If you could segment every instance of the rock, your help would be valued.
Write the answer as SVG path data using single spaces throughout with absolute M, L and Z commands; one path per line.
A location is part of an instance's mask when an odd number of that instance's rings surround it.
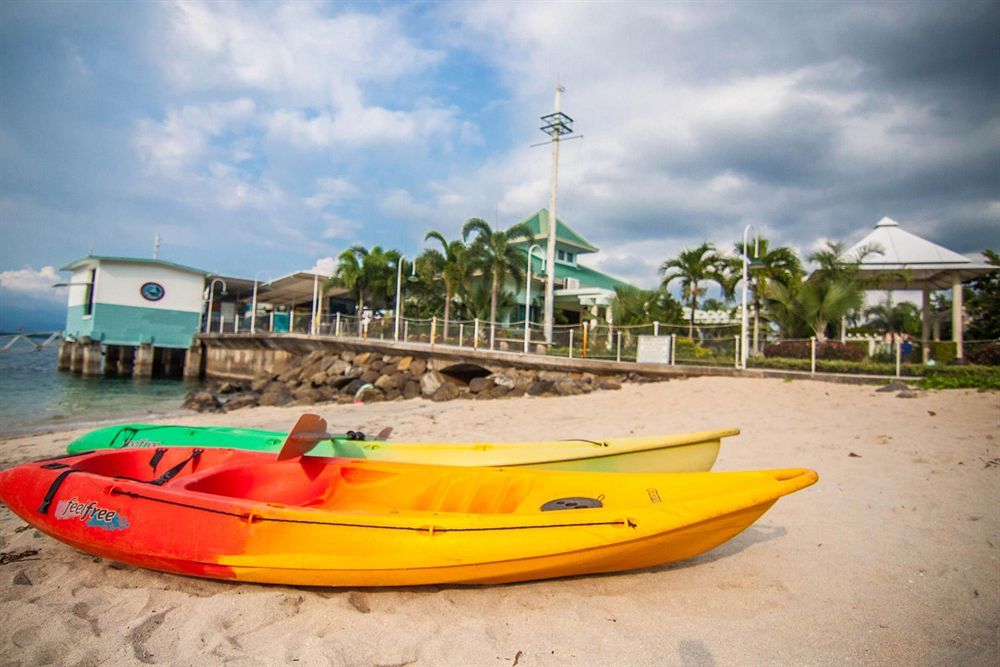
M 324 385 L 324 386 L 316 388 L 320 396 L 319 401 L 324 402 L 336 401 L 340 395 L 338 389 L 330 385 Z
M 571 396 L 583 394 L 583 391 L 576 380 L 570 379 L 564 379 L 555 383 L 555 389 L 558 394 L 562 396 Z
M 452 400 L 458 397 L 461 393 L 457 386 L 449 382 L 442 382 L 435 391 L 431 394 L 431 401 L 440 402 Z M 423 377 L 426 377 L 431 374 L 428 374 Z
M 397 370 L 401 372 L 406 372 L 410 367 L 413 361 L 413 356 L 404 356 L 397 365 Z
M 391 389 L 385 393 L 385 401 L 391 401 L 403 398 L 402 397 L 402 392 L 398 389 Z
M 503 373 L 490 375 L 488 379 L 492 380 L 493 384 L 498 387 L 503 387 L 509 390 L 514 388 L 518 383 L 518 377 L 515 375 L 510 375 Z M 471 388 L 471 382 L 470 384 L 470 390 Z
M 33 584 L 27 574 L 21 569 L 15 576 L 13 580 L 13 585 L 21 585 L 32 586 Z
M 309 383 L 314 387 L 318 387 L 326 383 L 328 379 L 327 373 L 323 372 L 319 372 L 312 375 L 309 379 Z
M 465 394 L 469 397 L 473 398 L 477 400 L 492 400 L 493 398 L 489 391 L 483 391 L 475 395 L 471 393 Z
M 256 406 L 258 403 L 259 395 L 254 392 L 244 392 L 233 396 L 224 402 L 223 407 L 227 412 L 243 408 Z
M 420 381 L 421 393 L 425 396 L 432 396 L 445 381 L 444 377 L 440 373 L 433 371 L 421 375 Z M 411 371 L 413 367 L 411 366 Z
M 360 388 L 366 384 L 359 378 L 355 378 L 348 383 L 341 389 L 341 393 L 351 398 L 353 398 Z
M 385 392 L 392 390 L 396 390 L 399 386 L 394 376 L 388 375 L 381 375 L 375 380 L 374 385 L 377 388 Z
M 217 393 L 222 394 L 228 394 L 235 393 L 241 391 L 241 386 L 235 383 L 231 382 L 224 382 L 218 387 Z
M 522 385 L 518 385 L 511 389 L 509 391 L 506 396 L 511 398 L 524 396 L 526 393 L 528 387 L 527 383 Z M 501 387 L 495 387 L 492 391 L 503 388 Z
M 506 397 L 512 390 L 507 387 L 498 385 L 491 388 L 488 393 L 491 397 L 495 398 L 499 398 Z
M 336 390 L 342 389 L 348 384 L 358 378 L 354 376 L 343 376 L 334 378 L 328 381 L 328 386 Z
M 361 381 L 365 383 L 373 383 L 380 377 L 380 373 L 376 371 L 372 370 L 366 370 L 360 377 Z
M 367 403 L 378 402 L 384 399 L 384 394 L 379 390 L 374 387 L 369 385 L 370 386 L 363 386 L 355 397 L 354 401 L 357 402 Z
M 351 364 L 338 358 L 334 358 L 333 362 L 325 369 L 328 376 L 333 376 L 342 375 L 351 368 Z
M 470 393 L 478 394 L 481 392 L 488 391 L 493 385 L 493 381 L 486 377 L 475 377 L 470 380 L 468 386 Z
M 279 382 L 272 382 L 262 391 L 258 400 L 258 405 L 265 406 L 279 406 L 289 404 L 292 400 L 292 395 L 287 386 Z
M 350 363 L 354 361 L 356 357 L 356 353 L 350 350 L 346 350 L 340 353 L 340 358 L 344 361 Z
M 276 379 L 281 382 L 287 382 L 297 376 L 301 368 L 297 367 L 291 367 L 280 373 Z
M 421 395 L 421 385 L 418 381 L 410 380 L 405 383 L 402 392 L 404 399 L 410 399 L 418 397 Z
M 212 392 L 205 390 L 196 390 L 187 397 L 182 406 L 183 407 L 195 410 L 199 412 L 214 411 L 221 409 L 222 403 Z
M 553 382 L 544 380 L 540 380 L 531 384 L 527 389 L 527 394 L 533 396 L 553 395 L 555 391 L 555 386 Z
M 296 403 L 303 404 L 312 404 L 318 402 L 321 396 L 318 390 L 309 385 L 304 385 L 292 391 L 292 395 Z
M 911 398 L 916 398 L 920 396 L 920 393 L 915 391 L 901 391 L 895 395 L 898 398 L 902 398 L 906 399 Z
M 603 390 L 620 390 L 623 386 L 618 382 L 610 380 L 603 380 L 598 383 L 597 388 Z
M 362 353 L 358 354 L 354 357 L 353 361 L 355 365 L 365 365 L 370 359 L 373 353 L 367 352 Z
M 258 392 L 262 391 L 275 376 L 270 373 L 265 371 L 261 371 L 256 374 L 253 379 L 250 387 L 251 391 Z
M 537 373 L 537 377 L 538 381 L 543 381 L 556 382 L 566 377 L 566 374 L 562 372 L 556 371 L 542 370 Z
M 902 382 L 898 381 L 894 381 L 886 385 L 875 390 L 877 392 L 885 392 L 906 391 L 910 389 L 908 385 Z
M 417 377 L 422 375 L 425 373 L 427 366 L 426 360 L 422 359 L 414 359 L 411 363 L 408 370 L 410 375 Z

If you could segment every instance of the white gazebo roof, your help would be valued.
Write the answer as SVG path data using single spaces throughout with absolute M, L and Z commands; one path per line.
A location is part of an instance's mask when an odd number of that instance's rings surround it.
M 940 289 L 952 287 L 955 277 L 964 282 L 997 270 L 994 266 L 976 261 L 901 229 L 897 222 L 884 216 L 876 225 L 873 231 L 846 252 L 847 259 L 856 259 L 864 246 L 877 246 L 881 251 L 862 258 L 860 268 L 867 274 L 877 274 L 880 289 Z

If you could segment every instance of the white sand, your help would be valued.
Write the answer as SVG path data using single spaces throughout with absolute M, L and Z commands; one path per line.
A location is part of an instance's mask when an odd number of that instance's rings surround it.
M 307 589 L 205 581 L 141 570 L 88 556 L 28 529 L 5 508 L 0 509 L 0 551 L 40 550 L 37 559 L 0 565 L 0 663 L 42 664 L 175 663 L 390 665 L 417 664 L 535 665 L 1000 664 L 1000 394 L 969 391 L 927 392 L 911 400 L 865 387 L 799 381 L 704 378 L 645 385 L 569 398 L 450 402 L 409 401 L 363 406 L 318 406 L 334 429 L 396 427 L 392 439 L 503 440 L 677 432 L 739 425 L 744 435 L 726 440 L 716 470 L 809 466 L 821 473 L 818 485 L 780 500 L 758 523 L 728 543 L 691 561 L 646 571 L 500 586 L 378 589 Z M 259 408 L 225 415 L 195 415 L 174 421 L 288 429 L 302 408 Z M 73 432 L 0 441 L 0 465 L 61 453 Z

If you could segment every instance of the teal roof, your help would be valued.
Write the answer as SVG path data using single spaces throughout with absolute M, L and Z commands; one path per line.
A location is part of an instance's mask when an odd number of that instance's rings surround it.
M 630 285 L 614 277 L 591 268 L 580 265 L 575 266 L 556 261 L 556 280 L 571 278 L 578 280 L 581 288 L 593 287 L 612 290 L 619 286 L 624 287 Z M 537 251 L 532 255 L 532 274 L 537 277 L 542 275 L 542 259 Z
M 598 248 L 594 246 L 562 220 L 557 218 L 556 235 L 557 243 L 575 248 L 578 253 L 591 253 L 598 252 Z M 520 223 L 527 225 L 532 232 L 534 240 L 547 239 L 549 227 L 549 214 L 547 209 L 542 209 Z
M 60 269 L 60 271 L 72 271 L 89 262 L 111 262 L 137 264 L 149 264 L 167 267 L 193 273 L 204 275 L 209 275 L 209 272 L 178 264 L 162 260 L 149 258 L 137 258 L 106 256 L 98 256 L 88 255 L 88 256 L 70 263 Z

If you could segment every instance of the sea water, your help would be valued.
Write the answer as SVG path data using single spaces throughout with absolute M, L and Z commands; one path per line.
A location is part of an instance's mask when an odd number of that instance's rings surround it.
M 118 421 L 133 421 L 181 413 L 181 402 L 192 385 L 180 379 L 87 378 L 56 370 L 58 342 L 39 350 L 21 338 L 9 350 L 0 352 L 0 437 L 110 423 Z M 0 348 L 10 340 L 12 336 L 0 336 Z

